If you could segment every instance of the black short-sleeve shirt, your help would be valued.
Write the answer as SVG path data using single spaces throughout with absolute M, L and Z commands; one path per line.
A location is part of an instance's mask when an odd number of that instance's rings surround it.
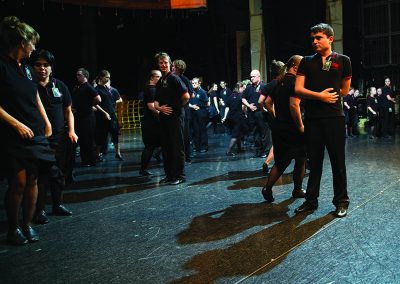
M 68 87 L 61 81 L 57 79 L 52 78 L 51 80 L 45 87 L 39 84 L 38 85 L 38 91 L 43 105 L 45 109 L 50 122 L 52 126 L 53 135 L 63 131 L 64 130 L 65 122 L 64 109 L 72 104 L 71 97 Z
M 100 85 L 97 85 L 95 88 L 98 94 L 99 94 L 101 98 L 100 107 L 110 115 L 116 112 L 115 111 L 113 104 L 114 104 L 114 98 L 111 92 L 111 88 L 110 90 L 108 87 Z
M 165 105 L 172 107 L 173 111 L 173 115 L 179 116 L 183 114 L 182 95 L 188 91 L 187 87 L 185 85 L 179 77 L 173 73 L 169 72 L 169 73 L 161 78 L 158 82 L 156 86 L 156 92 L 155 99 L 159 104 L 160 106 Z M 160 113 L 160 117 L 165 115 L 162 113 Z
M 143 118 L 146 121 L 152 121 L 156 122 L 158 121 L 158 117 L 148 108 L 147 104 L 150 103 L 154 103 L 155 99 L 156 91 L 156 86 L 154 85 L 146 85 L 144 89 L 143 104 L 144 115 Z
M 17 62 L 6 55 L 0 55 L 0 106 L 10 115 L 30 128 L 33 132 L 35 136 L 44 136 L 44 131 L 45 125 L 37 106 L 37 87 L 36 83 L 32 81 L 31 71 L 28 65 L 23 64 L 19 66 Z M 0 131 L 3 138 L 14 141 L 20 139 L 16 131 L 6 123 L 0 122 Z
M 270 93 L 270 97 L 273 99 L 276 119 L 276 121 L 284 122 L 289 123 L 294 123 L 290 110 L 290 97 L 295 96 L 294 89 L 295 81 L 295 77 L 293 74 L 287 73 L 284 78 L 280 82 L 276 81 L 275 87 Z
M 352 74 L 351 62 L 347 56 L 334 52 L 325 60 L 331 60 L 331 65 L 328 71 L 323 70 L 322 58 L 318 53 L 311 56 L 305 56 L 300 63 L 297 73 L 298 76 L 305 76 L 305 88 L 316 92 L 320 92 L 328 88 L 333 88 L 339 95 L 342 82 L 343 79 L 347 78 L 351 78 Z M 340 99 L 333 104 L 323 102 L 318 100 L 305 100 L 305 114 L 306 118 L 334 117 L 339 116 L 344 116 L 341 99 Z
M 242 94 L 240 93 L 234 92 L 226 99 L 225 106 L 230 109 L 229 110 L 227 118 L 232 120 L 236 122 L 238 122 L 245 119 L 245 115 L 242 108 Z
M 378 98 L 376 97 L 368 96 L 367 99 L 367 107 L 371 107 L 374 111 L 378 111 Z M 370 113 L 369 110 L 368 113 Z
M 87 82 L 86 83 L 79 85 L 75 86 L 72 93 L 73 105 L 73 106 L 76 110 L 76 116 L 79 117 L 84 117 L 89 115 L 93 113 L 93 109 L 92 108 L 93 104 L 93 100 L 98 94 L 94 87 Z
M 249 104 L 253 104 L 258 108 L 256 109 L 261 110 L 259 105 L 258 102 L 261 92 L 261 91 L 265 89 L 265 83 L 261 82 L 259 84 L 255 86 L 252 84 L 251 84 L 247 86 L 243 93 L 242 98 L 246 99 Z
M 270 96 L 272 93 L 272 92 L 278 83 L 278 81 L 277 79 L 273 79 L 268 83 L 263 85 L 262 89 L 260 90 L 261 94 L 265 96 L 266 97 Z

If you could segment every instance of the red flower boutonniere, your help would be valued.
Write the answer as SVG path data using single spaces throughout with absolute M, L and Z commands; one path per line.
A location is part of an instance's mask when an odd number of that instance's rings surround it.
M 334 69 L 338 70 L 339 68 L 339 64 L 334 62 L 333 63 L 332 61 L 331 68 Z

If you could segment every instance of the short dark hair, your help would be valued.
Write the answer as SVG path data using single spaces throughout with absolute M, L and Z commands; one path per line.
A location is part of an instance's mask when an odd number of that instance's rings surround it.
M 30 62 L 31 62 L 33 66 L 37 60 L 38 61 L 39 59 L 43 59 L 47 61 L 50 65 L 52 67 L 54 67 L 55 63 L 55 58 L 53 54 L 50 51 L 42 49 L 43 50 L 35 51 L 33 52 L 30 58 Z
M 311 33 L 316 33 L 321 32 L 328 36 L 328 37 L 333 36 L 334 36 L 334 32 L 333 27 L 328 24 L 324 23 L 320 23 L 310 28 Z
M 79 68 L 77 71 L 79 72 L 80 71 L 83 75 L 85 78 L 89 79 L 89 71 L 84 68 Z

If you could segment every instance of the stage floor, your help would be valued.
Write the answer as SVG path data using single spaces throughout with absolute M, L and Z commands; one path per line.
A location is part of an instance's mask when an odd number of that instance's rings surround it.
M 2 201 L 0 211 L 0 283 L 273 283 L 400 283 L 400 269 L 398 253 L 400 245 L 400 157 L 399 138 L 370 140 L 364 135 L 346 140 L 348 186 L 350 205 L 348 216 L 338 220 L 331 215 L 334 208 L 331 202 L 333 195 L 331 170 L 327 154 L 325 158 L 318 210 L 308 214 L 294 214 L 294 209 L 302 203 L 303 199 L 292 199 L 291 165 L 273 190 L 275 202 L 267 205 L 259 192 L 267 177 L 261 172 L 262 158 L 251 158 L 255 151 L 250 145 L 245 146 L 246 151 L 234 157 L 224 156 L 229 138 L 226 134 L 209 135 L 209 152 L 197 154 L 186 168 L 187 182 L 176 186 L 157 184 L 163 176 L 162 165 L 153 160 L 150 169 L 155 175 L 148 178 L 138 175 L 142 146 L 140 132 L 122 132 L 122 153 L 126 161 L 116 161 L 112 150 L 105 156 L 106 161 L 90 168 L 76 167 L 77 182 L 65 190 L 65 204 L 75 213 L 70 217 L 50 216 L 50 224 L 34 226 L 41 238 L 40 242 L 20 247 L 9 246 L 6 242 L 7 222 Z M 6 185 L 3 180 L 0 184 L 0 201 L 4 199 Z M 51 213 L 51 204 L 46 207 Z

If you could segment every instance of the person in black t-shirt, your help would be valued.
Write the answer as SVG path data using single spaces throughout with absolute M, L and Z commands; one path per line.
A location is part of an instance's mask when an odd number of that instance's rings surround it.
M 370 87 L 369 92 L 369 94 L 367 98 L 367 113 L 368 121 L 370 129 L 370 139 L 374 139 L 376 136 L 377 127 L 378 121 L 378 106 L 377 91 L 375 87 Z
M 334 35 L 333 29 L 329 24 L 321 23 L 311 28 L 312 45 L 316 54 L 304 57 L 299 66 L 296 78 L 295 91 L 298 96 L 305 99 L 305 130 L 309 160 L 310 173 L 307 186 L 305 203 L 296 209 L 296 213 L 317 209 L 325 147 L 328 151 L 332 169 L 334 194 L 333 203 L 336 208 L 334 214 L 337 218 L 346 216 L 349 203 L 349 198 L 347 192 L 347 180 L 345 160 L 345 123 L 341 100 L 341 96 L 347 96 L 351 82 L 351 62 L 347 56 L 333 52 L 331 46 Z
M 260 157 L 265 158 L 271 146 L 270 129 L 265 118 L 263 111 L 259 104 L 259 100 L 261 92 L 265 87 L 265 83 L 261 82 L 260 73 L 258 70 L 251 70 L 250 76 L 251 84 L 247 86 L 243 93 L 242 100 L 243 104 L 248 108 L 247 112 L 250 131 L 252 131 L 254 135 L 255 143 L 257 149 L 254 157 Z
M 230 96 L 226 98 L 225 105 L 225 109 L 224 116 L 221 121 L 230 128 L 231 139 L 227 149 L 226 156 L 233 156 L 237 155 L 233 152 L 233 148 L 236 144 L 240 150 L 241 148 L 241 139 L 247 131 L 247 124 L 245 120 L 245 114 L 243 110 L 242 98 L 242 94 L 246 87 L 242 82 L 237 82 L 235 87 L 233 91 Z
M 100 96 L 101 100 L 100 104 L 96 105 L 96 128 L 95 132 L 96 152 L 97 160 L 101 161 L 102 159 L 101 150 L 107 147 L 107 143 L 108 133 L 112 134 L 111 135 L 111 141 L 113 142 L 115 149 L 115 158 L 120 161 L 123 161 L 120 150 L 119 137 L 119 128 L 118 121 L 116 116 L 114 104 L 115 104 L 115 100 L 110 88 L 107 84 L 110 80 L 110 72 L 106 70 L 100 70 L 98 77 L 98 83 L 95 88 L 97 92 Z
M 208 152 L 208 136 L 207 132 L 208 110 L 209 100 L 207 94 L 205 90 L 201 88 L 199 78 L 192 78 L 192 84 L 194 91 L 194 95 L 189 101 L 189 106 L 191 109 L 191 116 L 193 127 L 193 141 L 195 148 L 194 150 L 198 152 Z
M 277 80 L 277 84 L 266 100 L 266 106 L 273 119 L 272 136 L 274 151 L 274 158 L 275 162 L 268 176 L 267 182 L 262 191 L 262 195 L 267 202 L 273 202 L 272 187 L 281 176 L 290 163 L 292 159 L 295 159 L 295 164 L 293 174 L 294 188 L 292 192 L 292 197 L 297 198 L 304 198 L 305 194 L 302 188 L 302 184 L 304 176 L 306 156 L 305 150 L 304 127 L 301 116 L 300 107 L 300 100 L 294 93 L 295 78 L 298 66 L 302 58 L 300 55 L 295 55 L 290 58 L 286 64 L 287 72 L 284 77 Z
M 47 171 L 55 161 L 54 152 L 50 149 L 47 139 L 52 133 L 52 128 L 38 93 L 36 85 L 33 81 L 31 69 L 25 64 L 24 60 L 29 58 L 40 38 L 39 34 L 30 26 L 14 16 L 4 17 L 0 25 L 0 132 L 2 136 L 0 140 L 0 176 L 8 179 L 8 187 L 5 197 L 5 208 L 8 220 L 7 242 L 14 245 L 23 245 L 29 242 L 35 242 L 39 240 L 39 236 L 31 226 L 35 211 L 38 188 L 37 187 L 38 172 Z M 19 222 L 19 212 L 22 206 L 23 216 L 21 228 Z
M 167 183 L 175 185 L 185 182 L 184 171 L 185 160 L 184 143 L 184 106 L 188 101 L 190 96 L 187 88 L 180 78 L 175 74 L 171 72 L 171 67 L 172 63 L 168 54 L 161 52 L 156 54 L 155 59 L 163 76 L 158 82 L 156 88 L 155 107 L 159 112 L 161 145 L 163 156 L 163 160 L 166 177 L 159 181 L 162 183 Z
M 185 112 L 184 129 L 184 134 L 185 156 L 185 161 L 189 163 L 191 162 L 191 147 L 190 143 L 192 135 L 191 136 L 191 131 L 190 127 L 191 123 L 191 111 L 188 103 L 186 103 L 184 107 Z M 186 70 L 186 63 L 180 59 L 175 59 L 172 64 L 172 72 L 178 75 L 185 85 L 187 87 L 190 98 L 194 98 L 194 90 L 191 81 L 183 74 Z
M 143 111 L 144 109 L 143 117 L 141 125 L 142 133 L 142 140 L 145 146 L 142 152 L 141 157 L 141 168 L 139 174 L 143 176 L 149 176 L 153 174 L 147 170 L 150 161 L 154 151 L 157 147 L 161 146 L 160 141 L 161 139 L 160 134 L 159 111 L 155 109 L 154 102 L 156 91 L 156 85 L 159 80 L 162 76 L 160 70 L 152 70 L 151 73 L 150 78 L 147 84 L 144 89 L 143 104 Z
M 48 189 L 50 189 L 52 199 L 53 215 L 69 216 L 73 213 L 63 205 L 63 191 L 65 188 L 65 172 L 72 169 L 73 145 L 78 139 L 74 129 L 74 118 L 71 107 L 72 102 L 70 93 L 66 85 L 61 81 L 53 77 L 53 69 L 55 61 L 54 55 L 50 52 L 46 50 L 41 50 L 38 52 L 34 53 L 31 59 L 36 76 L 38 80 L 38 92 L 50 121 L 52 125 L 52 135 L 48 139 L 51 147 L 55 152 L 56 164 L 52 166 L 49 172 L 40 175 L 38 181 L 39 192 L 36 207 L 35 222 L 41 224 L 45 224 L 49 222 L 45 209 L 45 203 Z
M 396 120 L 395 115 L 395 96 L 391 82 L 390 78 L 386 77 L 384 82 L 385 84 L 382 88 L 382 134 L 385 138 L 389 137 L 389 138 L 393 136 L 395 131 Z
M 80 153 L 82 164 L 86 166 L 91 166 L 95 165 L 95 141 L 94 139 L 96 122 L 93 107 L 101 102 L 101 98 L 92 85 L 90 85 L 88 81 L 89 77 L 89 72 L 84 68 L 79 68 L 76 73 L 77 83 L 72 92 L 73 106 L 75 110 L 75 126 L 76 132 L 79 137 Z

